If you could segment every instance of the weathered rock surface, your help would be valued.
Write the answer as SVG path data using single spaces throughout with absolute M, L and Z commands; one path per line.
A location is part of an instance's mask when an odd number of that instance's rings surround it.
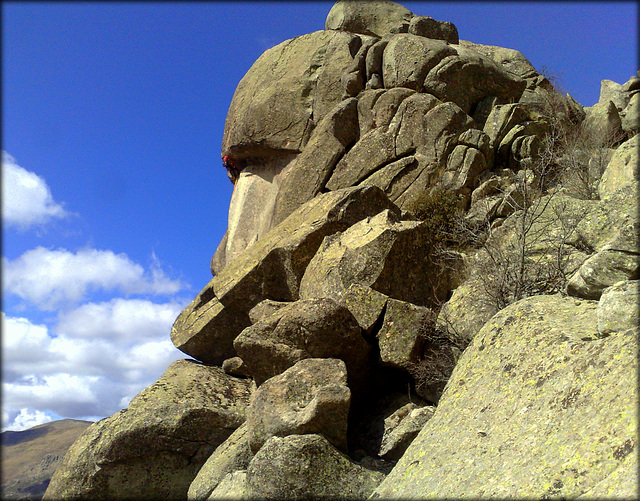
M 326 113 L 342 99 L 340 77 L 350 66 L 353 59 L 349 49 L 362 43 L 361 38 L 357 35 L 340 31 L 318 31 L 288 40 L 266 51 L 252 66 L 240 82 L 234 94 L 227 116 L 222 145 L 223 154 L 241 158 L 269 156 L 279 152 L 299 152 L 309 139 L 314 123 L 319 123 Z
M 255 392 L 248 411 L 247 424 L 250 448 L 256 453 L 270 437 L 312 433 L 321 434 L 340 450 L 346 451 L 347 439 L 347 420 L 351 396 L 351 392 L 347 386 L 347 371 L 343 361 L 336 359 L 304 359 L 282 373 L 264 382 Z
M 453 23 L 445 21 L 439 21 L 427 16 L 414 16 L 409 23 L 408 33 L 432 39 L 440 39 L 452 44 L 459 44 L 458 30 Z
M 367 336 L 372 334 L 383 314 L 389 297 L 369 287 L 354 281 L 345 292 L 342 297 L 342 301 L 352 314 Z
M 601 200 L 607 198 L 617 191 L 628 186 L 633 190 L 637 192 L 640 185 L 640 163 L 639 159 L 640 143 L 640 135 L 636 135 L 618 147 L 606 168 L 599 183 L 598 189 Z
M 461 358 L 433 417 L 427 423 L 394 469 L 376 490 L 374 496 L 386 499 L 485 497 L 541 498 L 547 496 L 577 497 L 588 492 L 623 467 L 623 474 L 630 473 L 626 461 L 631 461 L 636 466 L 638 390 L 634 375 L 637 368 L 637 331 L 621 332 L 598 340 L 596 303 L 555 296 L 536 296 L 516 303 L 502 310 L 485 325 Z M 620 498 L 633 498 L 638 486 L 636 470 L 627 481 L 613 488 L 609 495 Z
M 591 299 L 598 299 L 605 288 L 623 280 L 637 280 L 640 267 L 640 222 L 637 203 L 637 189 L 632 185 L 626 185 L 617 190 L 607 198 L 593 205 L 576 228 L 577 234 L 596 252 L 590 256 L 570 278 L 567 285 L 567 292 L 571 295 Z
M 406 87 L 420 92 L 424 90 L 425 79 L 432 68 L 445 58 L 456 54 L 456 50 L 444 41 L 425 38 L 407 33 L 397 35 L 391 38 L 384 51 L 383 62 L 383 79 L 386 87 Z
M 637 134 L 640 129 L 640 92 L 635 92 L 631 97 L 628 104 L 621 114 L 621 127 L 624 132 L 628 134 Z
M 638 311 L 638 307 L 640 303 L 640 280 L 627 281 L 619 282 L 605 289 L 599 301 L 597 314 L 598 322 L 598 331 L 601 336 L 607 336 L 614 333 L 623 332 L 633 328 L 638 325 L 639 316 Z
M 586 109 L 586 116 L 583 127 L 591 133 L 593 137 L 598 138 L 601 142 L 605 142 L 613 140 L 618 137 L 622 136 L 622 124 L 620 116 L 615 104 L 611 101 L 600 101 L 593 106 Z
M 172 327 L 171 338 L 177 348 L 195 358 L 209 363 L 220 364 L 226 359 L 234 357 L 233 341 L 242 330 L 250 325 L 248 313 L 254 306 L 266 299 L 281 301 L 292 301 L 298 299 L 300 282 L 307 265 L 319 247 L 324 237 L 346 229 L 358 221 L 387 209 L 399 212 L 379 188 L 368 186 L 327 193 L 316 197 L 298 209 L 284 221 L 239 256 L 212 279 L 194 300 L 179 316 Z
M 359 133 L 357 114 L 358 99 L 352 98 L 341 101 L 326 115 L 314 130 L 308 142 L 287 174 L 273 199 L 275 204 L 274 213 L 270 222 L 272 226 L 277 225 L 304 203 L 317 195 L 324 187 L 337 162 L 345 152 L 347 147 L 354 143 Z M 252 203 L 257 201 L 252 199 Z
M 450 283 L 447 279 L 447 270 L 440 268 L 429 257 L 430 240 L 431 236 L 429 229 L 420 221 L 401 220 L 397 213 L 387 210 L 371 218 L 364 219 L 347 230 L 325 238 L 320 248 L 309 264 L 300 284 L 300 294 L 302 298 L 332 297 L 339 299 L 353 283 L 364 285 L 390 297 L 420 305 L 431 304 L 439 298 L 447 294 Z M 443 276 L 441 286 L 437 287 L 428 277 L 437 275 Z
M 339 0 L 334 4 L 327 17 L 325 25 L 325 30 L 338 30 L 381 37 L 390 33 L 406 31 L 413 16 L 413 13 L 398 3 L 386 0 L 375 0 L 365 3 L 346 0 Z
M 288 154 L 262 159 L 258 162 L 247 162 L 236 181 L 229 207 L 228 225 L 225 239 L 212 258 L 212 272 L 214 276 L 220 273 L 226 264 L 232 261 L 246 249 L 269 231 L 273 226 L 276 197 L 280 191 L 280 186 L 287 170 L 291 165 L 295 165 L 296 155 Z
M 611 101 L 616 107 L 616 109 L 621 110 L 625 108 L 629 101 L 629 97 L 622 85 L 608 79 L 602 79 L 598 103 L 607 103 Z
M 452 54 L 448 54 L 429 69 L 423 80 L 424 90 L 444 101 L 450 101 L 456 104 L 468 114 L 482 101 L 488 97 L 495 98 L 499 104 L 513 103 L 518 101 L 526 87 L 526 81 L 513 73 L 508 73 L 493 61 L 467 46 L 457 46 Z
M 222 364 L 222 368 L 225 373 L 233 376 L 242 377 L 251 377 L 251 373 L 250 371 L 244 362 L 240 357 L 234 357 L 225 360 Z
M 207 366 L 188 360 L 180 360 L 172 364 L 158 381 L 134 397 L 128 408 L 91 426 L 71 447 L 53 477 L 43 499 L 132 499 L 184 498 L 193 479 L 210 454 L 244 422 L 250 395 L 249 381 L 227 376 L 220 368 Z
M 207 499 L 211 501 L 216 500 L 234 500 L 251 499 L 248 490 L 245 470 L 238 470 L 229 473 L 222 479 Z
M 276 437 L 269 439 L 252 460 L 247 470 L 247 480 L 250 496 L 261 499 L 366 499 L 385 476 L 381 473 L 366 469 L 350 460 L 342 454 L 324 437 L 316 434 L 303 435 L 290 435 L 284 438 Z
M 380 352 L 380 357 L 382 364 L 408 371 L 410 367 L 418 361 L 423 342 L 420 336 L 423 326 L 428 322 L 432 315 L 431 310 L 425 307 L 417 306 L 411 303 L 390 298 L 387 302 L 382 326 L 376 335 Z
M 202 466 L 190 485 L 187 494 L 187 500 L 206 500 L 228 474 L 232 474 L 237 471 L 246 469 L 253 456 L 249 446 L 247 426 L 245 422 L 239 427 L 221 444 L 217 447 Z
M 379 455 L 384 458 L 389 459 L 399 459 L 426 423 L 433 415 L 436 408 L 432 406 L 420 407 L 413 403 L 409 403 L 396 411 L 384 421 L 385 427 L 380 448 Z
M 498 306 L 487 293 L 488 285 L 484 279 L 474 276 L 455 289 L 450 299 L 443 305 L 438 317 L 438 324 L 451 333 L 464 339 L 471 340 L 480 330 L 485 323 L 499 310 Z
M 269 299 L 265 299 L 259 303 L 249 311 L 249 317 L 252 324 L 254 324 L 259 321 L 268 319 L 268 317 L 276 313 L 281 309 L 291 304 L 291 302 L 281 301 L 274 301 Z
M 247 328 L 234 340 L 234 348 L 245 362 L 257 385 L 261 385 L 266 380 L 283 372 L 300 360 L 307 358 L 340 358 L 346 365 L 350 387 L 357 388 L 363 384 L 367 377 L 370 346 L 363 337 L 361 329 L 356 320 L 346 307 L 329 298 L 297 300 L 266 319 L 258 322 Z

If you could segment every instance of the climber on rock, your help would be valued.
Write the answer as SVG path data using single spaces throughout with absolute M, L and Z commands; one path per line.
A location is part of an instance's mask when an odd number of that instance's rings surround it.
M 241 170 L 240 166 L 227 155 L 222 158 L 222 162 L 227 172 L 227 174 L 232 183 L 235 185 L 238 179 Z

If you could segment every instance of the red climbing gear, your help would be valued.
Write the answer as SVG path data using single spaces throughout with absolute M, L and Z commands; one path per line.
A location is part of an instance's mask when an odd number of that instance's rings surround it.
M 222 159 L 222 163 L 226 170 L 229 178 L 234 185 L 239 177 L 240 170 L 235 164 L 229 156 L 224 156 Z

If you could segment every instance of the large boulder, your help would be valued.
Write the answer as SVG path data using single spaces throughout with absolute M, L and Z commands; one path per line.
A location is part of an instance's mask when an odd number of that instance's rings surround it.
M 329 297 L 341 298 L 353 282 L 364 285 L 390 297 L 420 305 L 432 304 L 446 295 L 450 287 L 447 270 L 440 267 L 431 259 L 429 250 L 433 245 L 431 232 L 423 222 L 400 219 L 396 214 L 387 210 L 371 218 L 365 219 L 343 232 L 326 238 L 307 268 L 300 285 L 300 293 L 303 298 Z M 437 276 L 441 277 L 441 281 L 432 280 Z
M 612 101 L 600 101 L 590 108 L 586 108 L 586 117 L 582 125 L 583 129 L 589 133 L 593 139 L 601 144 L 616 143 L 619 138 L 623 136 L 621 119 L 618 110 Z
M 617 110 L 623 110 L 628 105 L 629 99 L 629 94 L 625 90 L 623 85 L 608 79 L 603 79 L 601 82 L 599 98 L 598 102 L 607 104 L 610 100 L 614 104 Z
M 427 16 L 414 16 L 409 23 L 408 33 L 428 38 L 443 40 L 451 44 L 458 44 L 459 40 L 458 31 L 456 27 L 453 23 L 445 21 L 439 21 Z
M 637 191 L 634 185 L 626 185 L 617 190 L 607 198 L 594 204 L 577 226 L 577 233 L 581 239 L 595 251 L 568 280 L 567 291 L 570 295 L 591 299 L 598 299 L 606 288 L 620 281 L 637 279 L 640 268 L 640 221 L 638 216 Z
M 601 336 L 605 336 L 630 329 L 638 325 L 639 316 L 638 309 L 640 302 L 640 280 L 632 280 L 630 281 L 621 281 L 604 290 L 599 301 L 597 314 L 598 322 L 598 330 Z
M 325 30 L 337 30 L 381 37 L 391 33 L 406 32 L 414 13 L 397 3 L 386 0 L 374 0 L 363 2 L 344 0 L 339 0 L 333 6 L 328 14 L 325 24 Z
M 637 193 L 640 186 L 640 162 L 639 158 L 640 144 L 640 133 L 622 144 L 616 149 L 601 178 L 598 187 L 599 195 L 601 199 L 607 198 L 617 191 L 628 186 Z
M 252 460 L 247 470 L 248 492 L 252 498 L 276 500 L 287 499 L 366 499 L 383 479 L 385 474 L 367 469 L 355 463 L 339 451 L 325 438 L 317 434 L 305 434 L 270 438 Z
M 250 395 L 250 381 L 227 376 L 220 368 L 207 366 L 188 360 L 180 360 L 172 364 L 159 380 L 134 397 L 128 408 L 92 425 L 71 447 L 53 477 L 44 499 L 135 499 L 185 498 L 190 485 L 202 465 L 216 448 L 221 444 L 244 422 Z
M 354 34 L 337 31 L 318 31 L 285 41 L 262 54 L 238 84 L 227 115 L 222 144 L 222 153 L 238 159 L 249 157 L 264 157 L 285 152 L 300 152 L 308 140 L 315 124 L 319 123 L 326 113 L 342 99 L 342 90 L 340 78 L 349 68 L 353 60 L 351 49 L 362 44 L 362 38 Z
M 207 285 L 176 319 L 171 331 L 171 339 L 176 347 L 196 359 L 215 364 L 221 364 L 224 360 L 236 356 L 233 341 L 242 330 L 250 325 L 248 313 L 252 308 L 265 299 L 280 301 L 292 301 L 299 298 L 299 284 L 307 265 L 316 252 L 324 237 L 346 229 L 360 220 L 386 209 L 399 212 L 380 189 L 372 186 L 346 189 L 320 195 L 306 203 L 239 256 L 210 281 Z
M 366 379 L 370 346 L 362 336 L 362 331 L 356 320 L 346 307 L 329 298 L 320 298 L 297 301 L 247 328 L 235 339 L 234 346 L 239 355 L 244 361 L 258 386 L 268 379 L 283 372 L 300 360 L 307 358 L 335 358 L 343 360 L 348 371 L 350 387 L 354 389 L 361 386 Z
M 351 393 L 347 385 L 347 371 L 343 361 L 336 359 L 316 359 L 308 358 L 300 361 L 284 372 L 266 381 L 258 388 L 253 396 L 247 415 L 248 440 L 252 451 L 257 452 L 270 437 L 313 433 L 322 435 L 340 450 L 347 451 L 347 420 L 351 398 Z
M 432 68 L 445 58 L 457 54 L 455 49 L 444 41 L 426 38 L 406 33 L 396 35 L 391 38 L 384 51 L 382 68 L 385 87 L 405 87 L 421 92 L 425 89 L 425 79 Z
M 637 453 L 638 386 L 635 376 L 637 369 L 637 330 L 619 332 L 603 339 L 598 339 L 596 303 L 555 296 L 530 297 L 503 309 L 486 324 L 461 357 L 435 412 L 392 471 L 375 491 L 374 498 L 395 499 L 436 499 L 470 497 L 518 498 L 577 497 L 594 491 L 601 482 L 607 482 L 607 498 L 632 499 L 638 490 Z M 625 482 L 616 485 L 615 478 L 626 478 Z
M 518 101 L 526 87 L 526 81 L 513 73 L 507 72 L 492 60 L 469 47 L 459 46 L 452 53 L 448 53 L 429 69 L 422 79 L 424 91 L 432 94 L 444 101 L 454 102 L 470 115 L 485 98 L 495 98 L 499 104 L 513 103 Z
M 523 79 L 536 78 L 538 74 L 535 68 L 521 52 L 514 49 L 487 45 L 461 40 L 460 46 L 477 52 L 490 59 L 507 72 Z

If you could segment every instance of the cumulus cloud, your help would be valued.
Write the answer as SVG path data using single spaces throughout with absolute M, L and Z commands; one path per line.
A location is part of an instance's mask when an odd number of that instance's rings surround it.
M 18 165 L 13 157 L 3 150 L 2 155 L 2 213 L 3 223 L 8 226 L 13 226 L 23 229 L 46 223 L 55 218 L 63 218 L 69 215 L 60 203 L 55 202 L 48 186 L 43 178 L 32 172 Z
M 185 286 L 181 281 L 170 279 L 158 266 L 155 260 L 150 270 L 145 271 L 142 266 L 134 262 L 124 253 L 116 254 L 110 250 L 84 249 L 73 252 L 64 249 L 52 250 L 40 246 L 26 252 L 14 260 L 3 258 L 3 286 L 6 293 L 14 294 L 34 304 L 42 309 L 51 310 L 81 302 L 91 291 L 118 291 L 128 294 L 175 294 Z
M 7 430 L 18 431 L 26 429 L 49 422 L 53 420 L 52 416 L 48 415 L 42 411 L 25 408 L 21 408 L 14 417 L 8 413 L 3 411 L 3 430 Z
M 173 361 L 187 357 L 172 346 L 169 336 L 171 325 L 185 305 L 177 302 L 159 304 L 146 300 L 116 298 L 102 303 L 89 303 L 60 315 L 54 327 L 33 323 L 25 318 L 2 315 L 3 428 L 16 430 L 30 427 L 51 416 L 93 420 L 111 415 L 127 405 L 132 397 L 156 380 Z
M 167 325 L 171 325 L 181 310 L 181 306 L 174 303 L 157 304 L 146 300 L 116 298 L 110 301 L 98 303 L 87 303 L 67 313 L 61 314 L 57 329 L 70 338 L 99 339 L 118 340 L 118 342 L 139 342 L 146 339 L 167 335 Z

